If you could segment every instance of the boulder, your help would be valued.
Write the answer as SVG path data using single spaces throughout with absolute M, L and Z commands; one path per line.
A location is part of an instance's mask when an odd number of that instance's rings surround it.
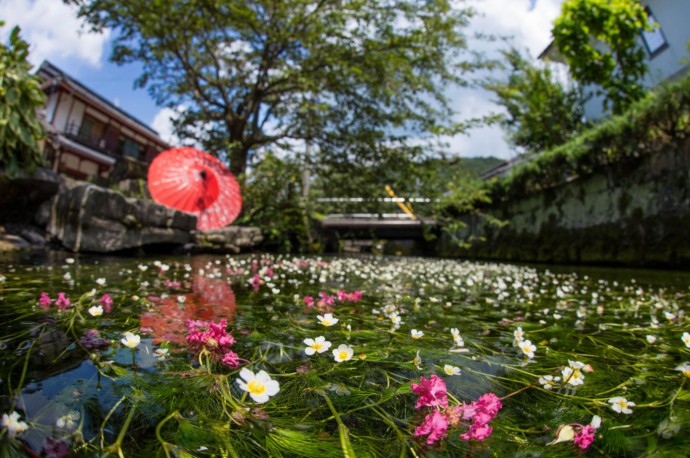
M 60 241 L 65 248 L 75 252 L 112 252 L 155 245 L 185 245 L 193 239 L 191 233 L 196 227 L 196 216 L 170 209 L 150 201 L 125 197 L 117 192 L 86 183 L 80 183 L 59 193 L 53 200 L 48 227 L 48 232 Z
M 237 253 L 249 251 L 255 248 L 263 241 L 263 237 L 259 228 L 255 227 L 228 226 L 223 228 L 205 231 L 199 231 L 197 234 L 197 241 L 198 245 L 203 251 L 220 252 L 228 252 Z
M 60 184 L 60 177 L 50 169 L 38 168 L 32 173 L 21 172 L 12 178 L 0 170 L 0 223 L 32 223 L 36 212 L 42 203 L 48 200 L 58 192 Z

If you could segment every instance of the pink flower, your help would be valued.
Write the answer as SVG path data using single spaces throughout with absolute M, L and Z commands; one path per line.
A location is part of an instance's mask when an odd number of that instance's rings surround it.
M 256 274 L 254 275 L 253 276 L 251 282 L 254 292 L 258 292 L 260 287 L 261 281 L 260 275 Z
M 221 361 L 221 363 L 229 367 L 234 368 L 239 366 L 239 358 L 237 354 L 230 350 L 226 352 Z
M 59 309 L 61 312 L 65 312 L 66 310 L 71 304 L 70 300 L 66 297 L 64 292 L 58 292 L 58 297 L 55 303 L 55 304 Z
M 106 293 L 100 298 L 98 302 L 102 304 L 104 312 L 108 313 L 112 310 L 112 306 L 113 302 L 112 298 Z
M 500 400 L 494 393 L 486 393 L 477 400 L 472 402 L 468 405 L 464 404 L 458 408 L 462 413 L 463 420 L 472 420 L 473 422 L 468 431 L 460 436 L 461 439 L 466 440 L 476 439 L 482 441 L 492 433 L 492 427 L 488 426 L 488 423 L 495 418 L 498 412 L 503 407 Z
M 424 406 L 438 406 L 447 407 L 448 403 L 446 385 L 444 380 L 433 374 L 428 381 L 422 376 L 419 384 L 411 383 L 412 391 L 419 395 L 415 408 L 417 409 Z
M 303 299 L 306 305 L 306 306 L 310 308 L 314 306 L 314 301 L 313 297 L 309 296 L 305 296 Z
M 321 297 L 321 300 L 319 301 L 319 305 L 327 305 L 332 306 L 334 303 L 335 296 L 331 296 L 326 293 L 322 291 L 322 292 L 319 293 Z
M 492 434 L 492 427 L 484 424 L 473 423 L 467 432 L 461 435 L 460 434 L 460 438 L 467 441 L 474 439 L 481 441 Z
M 40 295 L 39 301 L 39 305 L 42 309 L 47 310 L 50 306 L 52 301 L 46 292 L 42 292 Z
M 573 442 L 577 445 L 583 450 L 586 450 L 591 444 L 594 440 L 594 434 L 595 428 L 591 425 L 586 425 L 576 433 L 574 438 Z
M 446 431 L 448 427 L 448 421 L 447 417 L 437 410 L 433 410 L 431 414 L 426 416 L 425 422 L 416 429 L 414 435 L 416 437 L 428 435 L 426 444 L 430 445 L 447 436 Z

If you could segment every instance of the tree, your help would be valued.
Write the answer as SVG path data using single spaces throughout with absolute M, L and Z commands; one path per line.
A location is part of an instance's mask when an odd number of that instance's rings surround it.
M 453 112 L 446 101 L 445 90 L 449 84 L 464 83 L 461 74 L 482 65 L 474 57 L 463 61 L 460 55 L 468 46 L 461 32 L 474 12 L 468 8 L 459 8 L 450 0 L 64 0 L 79 5 L 79 13 L 96 30 L 108 27 L 118 31 L 112 58 L 117 63 L 140 61 L 144 67 L 137 84 L 148 89 L 158 103 L 184 107 L 177 123 L 179 133 L 198 140 L 212 153 L 229 156 L 231 169 L 237 174 L 244 173 L 251 154 L 274 144 L 289 150 L 298 139 L 318 145 L 321 152 L 346 150 L 355 142 L 379 142 L 404 143 L 408 138 L 434 134 L 456 134 L 461 127 L 452 122 Z
M 564 143 L 584 127 L 583 95 L 580 85 L 574 84 L 567 86 L 557 80 L 548 66 L 537 67 L 524 58 L 516 48 L 502 52 L 510 72 L 506 81 L 494 81 L 484 86 L 498 96 L 497 103 L 508 111 L 501 121 L 503 127 L 509 134 L 510 141 L 515 145 L 524 148 L 529 152 L 538 152 L 547 150 Z
M 27 62 L 28 50 L 28 44 L 20 38 L 20 28 L 14 27 L 10 35 L 8 45 L 0 44 L 0 164 L 11 177 L 21 170 L 30 171 L 42 162 L 42 155 L 38 141 L 44 137 L 44 132 L 36 114 L 36 109 L 43 106 L 45 98 L 37 78 L 30 73 L 32 66 Z M 5 24 L 0 20 L 0 27 Z
M 640 30 L 650 30 L 647 13 L 637 0 L 567 0 L 563 3 L 561 15 L 555 20 L 552 33 L 557 48 L 568 64 L 573 78 L 583 84 L 593 84 L 600 88 L 596 93 L 605 95 L 605 109 L 611 107 L 613 112 L 617 114 L 621 113 L 633 102 L 641 98 L 645 93 L 640 81 L 646 72 L 645 53 L 638 43 Z

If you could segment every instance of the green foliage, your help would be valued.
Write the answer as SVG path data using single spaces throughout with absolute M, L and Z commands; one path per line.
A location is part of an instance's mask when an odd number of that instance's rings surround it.
M 568 0 L 563 3 L 561 16 L 555 20 L 552 32 L 556 46 L 570 67 L 573 78 L 581 83 L 598 85 L 605 96 L 605 108 L 611 107 L 614 114 L 620 114 L 633 102 L 641 98 L 645 94 L 640 82 L 646 71 L 644 50 L 638 45 L 637 40 L 641 30 L 649 30 L 648 17 L 644 8 L 637 0 Z
M 347 151 L 356 145 L 440 134 L 455 134 L 465 126 L 456 124 L 446 98 L 448 86 L 467 83 L 461 75 L 484 65 L 471 52 L 463 59 L 468 44 L 462 33 L 474 11 L 449 0 L 409 0 L 334 2 L 306 0 L 157 0 L 64 0 L 79 5 L 79 13 L 96 29 L 109 28 L 117 32 L 112 58 L 116 63 L 141 62 L 144 68 L 138 83 L 147 87 L 158 103 L 186 107 L 176 125 L 180 134 L 198 140 L 208 151 L 229 157 L 232 172 L 242 174 L 251 155 L 275 144 L 289 150 L 294 139 L 309 140 L 324 151 Z
M 42 162 L 42 155 L 38 141 L 44 137 L 43 129 L 36 115 L 36 109 L 44 104 L 45 97 L 41 90 L 40 85 L 36 77 L 30 74 L 31 66 L 27 61 L 28 52 L 28 45 L 20 36 L 20 29 L 16 26 L 12 31 L 7 45 L 0 44 L 0 164 L 11 177 L 21 170 L 30 171 Z M 5 24 L 0 20 L 0 26 Z
M 306 243 L 307 235 L 304 223 L 304 215 L 305 209 L 302 197 L 302 187 L 300 166 L 297 162 L 286 159 L 281 159 L 269 153 L 253 168 L 250 176 L 244 184 L 242 189 L 244 211 L 238 220 L 239 224 L 253 225 L 260 227 L 265 238 L 264 244 L 269 248 L 287 252 L 303 250 L 310 250 Z
M 499 199 L 511 195 L 522 195 L 550 188 L 576 176 L 587 175 L 604 166 L 625 161 L 638 161 L 641 157 L 652 155 L 666 148 L 680 147 L 690 134 L 690 77 L 686 77 L 680 81 L 660 87 L 658 91 L 650 93 L 643 99 L 632 105 L 624 114 L 616 116 L 584 132 L 562 146 L 554 148 L 514 169 L 509 177 L 494 184 L 492 190 L 493 197 Z
M 538 67 L 533 65 L 516 49 L 501 52 L 510 68 L 507 81 L 495 81 L 484 86 L 496 94 L 498 98 L 497 103 L 507 109 L 507 116 L 503 117 L 501 124 L 508 133 L 510 141 L 516 146 L 524 148 L 529 152 L 540 152 L 563 144 L 584 126 L 583 96 L 581 86 L 576 84 L 568 87 L 558 82 L 548 66 Z

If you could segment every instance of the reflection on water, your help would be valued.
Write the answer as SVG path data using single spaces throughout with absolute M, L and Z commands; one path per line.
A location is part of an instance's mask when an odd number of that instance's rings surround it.
M 153 344 L 157 345 L 164 341 L 168 341 L 180 344 L 185 344 L 185 324 L 188 320 L 215 321 L 226 318 L 231 323 L 236 311 L 236 303 L 235 296 L 231 287 L 225 280 L 210 278 L 196 274 L 192 282 L 192 293 L 171 294 L 166 297 L 149 297 L 154 306 L 140 316 L 141 328 L 153 337 Z

